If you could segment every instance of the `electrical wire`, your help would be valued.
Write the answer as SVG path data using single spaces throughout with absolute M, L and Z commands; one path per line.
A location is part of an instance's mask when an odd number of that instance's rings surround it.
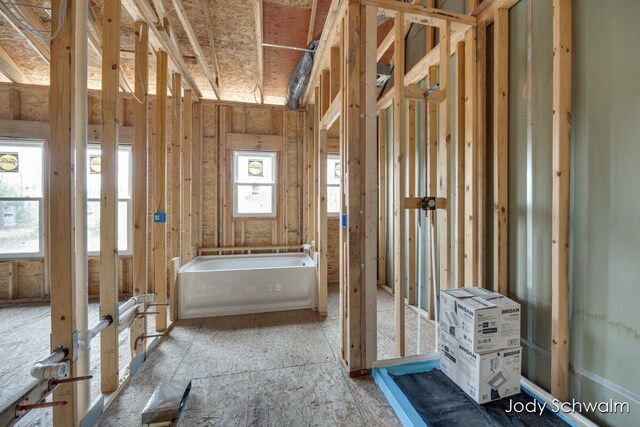
M 142 85 L 142 90 L 144 95 L 142 99 L 138 98 L 135 92 L 131 87 L 125 77 L 123 77 L 124 82 L 132 96 L 135 101 L 141 104 L 143 104 L 147 98 L 147 94 L 145 85 L 141 75 L 140 55 L 134 55 L 136 58 L 136 62 L 135 67 L 136 73 Z M 140 27 L 140 34 L 138 40 L 138 45 L 141 46 L 142 44 L 143 27 Z
M 17 23 L 18 26 L 34 35 L 35 37 L 45 41 L 50 42 L 58 36 L 61 30 L 66 16 L 67 8 L 67 0 L 62 0 L 60 6 L 56 28 L 51 34 L 44 34 L 39 30 L 35 28 L 30 24 L 28 19 L 17 6 L 21 6 L 22 5 L 11 3 L 3 3 L 8 5 L 5 12 L 10 20 Z M 52 30 L 53 28 L 53 22 L 52 24 Z

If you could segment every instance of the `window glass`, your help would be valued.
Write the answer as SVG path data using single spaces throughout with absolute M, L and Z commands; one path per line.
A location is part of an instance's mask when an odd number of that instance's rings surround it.
M 100 249 L 100 196 L 101 174 L 101 151 L 99 146 L 93 145 L 88 147 L 87 154 L 87 192 L 88 196 L 87 209 L 87 239 L 89 253 L 97 253 Z M 118 148 L 118 209 L 117 213 L 118 241 L 117 245 L 119 253 L 125 253 L 130 251 L 129 243 L 130 231 L 131 173 L 131 148 L 126 146 Z
M 43 144 L 35 141 L 27 142 L 11 142 L 7 141 L 0 143 L 0 256 L 13 257 L 17 255 L 22 256 L 42 256 L 42 251 L 43 165 Z
M 29 201 L 21 200 L 17 201 L 0 201 L 0 215 L 2 215 L 0 222 L 0 253 L 5 254 L 17 254 L 40 253 L 40 212 L 41 202 L 38 200 Z
M 327 185 L 341 185 L 341 164 L 339 156 L 329 155 L 328 157 L 327 180 Z
M 262 152 L 234 151 L 234 216 L 239 217 L 262 216 L 271 217 L 275 216 L 276 208 L 276 183 L 277 169 L 275 152 Z
M 249 185 L 237 185 L 237 207 L 236 212 L 240 214 L 249 214 L 253 213 L 260 214 L 265 214 L 273 212 L 273 204 L 272 195 L 273 189 L 271 186 Z
M 87 233 L 88 253 L 100 252 L 100 201 L 87 201 Z M 117 244 L 119 252 L 127 252 L 129 249 L 128 245 L 129 227 L 129 203 L 126 201 L 119 201 L 117 214 L 118 240 Z
M 337 214 L 340 212 L 341 204 L 341 163 L 340 156 L 331 154 L 327 158 L 327 212 L 330 214 Z
M 42 178 L 43 170 L 42 147 L 40 144 L 33 143 L 31 146 L 25 145 L 0 145 L 0 197 L 31 197 L 38 198 L 42 197 Z

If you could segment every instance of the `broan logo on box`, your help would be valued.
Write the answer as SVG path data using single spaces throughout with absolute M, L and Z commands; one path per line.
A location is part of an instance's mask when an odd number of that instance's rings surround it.
M 521 310 L 518 308 L 511 308 L 503 310 L 502 309 L 502 314 L 518 313 Z
M 0 153 L 0 172 L 19 172 L 19 154 L 16 152 L 12 152 L 8 153 L 7 152 L 3 153 Z
M 471 316 L 473 316 L 473 312 L 467 308 L 459 304 L 458 303 L 458 308 L 462 310 L 462 311 Z
M 518 355 L 520 354 L 520 350 L 513 350 L 515 351 L 511 351 L 503 353 L 503 356 L 506 357 L 512 356 L 514 355 Z
M 463 346 L 459 344 L 458 345 L 460 350 L 464 351 L 467 354 L 475 359 L 477 358 L 477 355 Z

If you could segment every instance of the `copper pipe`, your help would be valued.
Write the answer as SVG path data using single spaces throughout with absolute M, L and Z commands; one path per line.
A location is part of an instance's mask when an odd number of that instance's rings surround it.
M 50 385 L 53 386 L 60 384 L 89 380 L 93 378 L 93 375 L 88 375 L 86 376 L 82 376 L 63 379 L 55 379 L 50 381 Z
M 16 412 L 28 411 L 33 409 L 48 408 L 48 407 L 63 406 L 67 404 L 67 401 L 56 401 L 52 402 L 44 402 L 35 404 L 25 405 L 20 405 L 16 407 Z

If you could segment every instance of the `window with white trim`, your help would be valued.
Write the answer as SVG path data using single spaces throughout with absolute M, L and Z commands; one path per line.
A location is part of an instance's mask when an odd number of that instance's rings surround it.
M 233 217 L 276 217 L 276 212 L 277 152 L 233 151 Z
M 29 142 L 3 141 L 0 145 L 0 257 L 7 258 L 41 257 L 44 251 L 43 232 L 43 146 L 42 142 L 33 141 Z
M 131 147 L 121 146 L 118 149 L 118 203 L 117 216 L 118 240 L 117 245 L 119 254 L 131 254 L 131 193 L 132 161 Z M 89 255 L 99 255 L 100 247 L 100 202 L 101 168 L 100 146 L 91 144 L 87 150 L 87 239 Z
M 341 163 L 339 155 L 332 154 L 328 154 L 327 165 L 327 211 L 329 215 L 334 216 L 340 214 L 341 202 Z

